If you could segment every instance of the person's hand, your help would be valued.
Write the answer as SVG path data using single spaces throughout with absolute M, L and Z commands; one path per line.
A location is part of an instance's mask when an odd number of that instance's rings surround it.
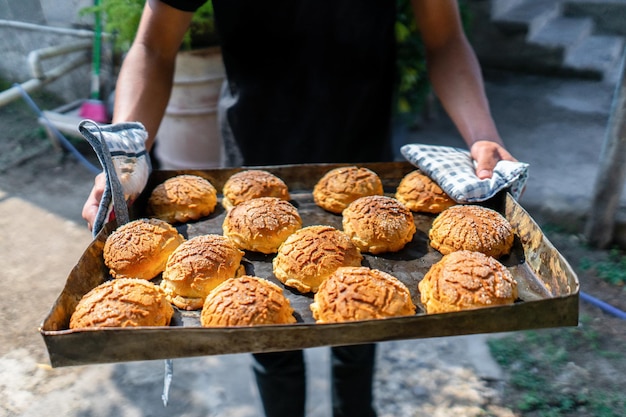
M 105 188 L 106 182 L 106 177 L 104 173 L 101 173 L 96 176 L 94 181 L 94 185 L 83 207 L 82 213 L 82 217 L 87 221 L 87 225 L 90 231 L 93 229 L 93 223 L 96 217 Z
M 491 178 L 496 165 L 500 160 L 517 161 L 500 143 L 487 140 L 482 140 L 474 143 L 471 147 L 470 152 L 472 157 L 476 162 L 476 175 L 481 179 Z

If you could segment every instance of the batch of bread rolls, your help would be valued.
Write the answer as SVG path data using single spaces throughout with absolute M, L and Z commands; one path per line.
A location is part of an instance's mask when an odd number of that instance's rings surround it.
M 514 238 L 512 227 L 500 213 L 482 206 L 457 204 L 433 181 L 417 169 L 406 175 L 399 184 L 393 197 L 384 194 L 381 178 L 372 170 L 354 165 L 330 170 L 318 180 L 312 191 L 313 201 L 323 210 L 341 216 L 342 230 L 325 224 L 304 226 L 297 208 L 291 203 L 288 185 L 274 174 L 261 169 L 247 169 L 231 176 L 223 186 L 221 202 L 226 211 L 221 234 L 206 234 L 185 239 L 176 228 L 177 224 L 196 221 L 213 213 L 218 203 L 217 189 L 206 179 L 195 175 L 176 175 L 154 188 L 148 200 L 146 217 L 120 226 L 107 237 L 103 251 L 104 264 L 109 269 L 111 278 L 82 297 L 70 319 L 70 328 L 146 326 L 169 326 L 175 310 L 200 310 L 200 324 L 205 327 L 245 326 L 296 323 L 296 317 L 284 290 L 314 296 L 309 308 L 316 323 L 332 323 L 415 315 L 417 309 L 405 284 L 388 272 L 362 266 L 363 253 L 375 255 L 400 251 L 412 240 L 416 230 L 413 213 L 430 213 L 436 215 L 428 234 L 430 245 L 444 256 L 432 265 L 416 287 L 426 314 L 451 312 L 514 303 L 518 297 L 516 280 L 498 259 L 510 253 Z M 248 251 L 272 256 L 272 272 L 284 288 L 263 277 L 248 275 L 242 263 Z

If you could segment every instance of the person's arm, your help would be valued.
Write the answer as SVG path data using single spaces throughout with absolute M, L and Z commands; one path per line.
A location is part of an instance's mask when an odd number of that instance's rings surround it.
M 473 50 L 464 33 L 456 0 L 412 0 L 412 5 L 425 48 L 429 77 L 435 93 L 466 143 L 477 165 L 476 171 L 479 178 L 490 178 L 498 160 L 515 160 L 505 148 L 490 112 L 489 105 L 485 92 L 480 66 Z
M 176 56 L 194 13 L 180 11 L 165 4 L 158 0 L 147 0 L 135 39 L 124 61 L 117 81 L 113 119 L 113 123 L 129 121 L 140 121 L 148 131 L 147 149 L 151 148 L 170 96 Z M 83 207 L 82 216 L 87 222 L 89 229 L 91 229 L 98 210 L 105 186 L 105 178 L 103 173 L 97 176 L 90 194 Z
M 149 134 L 147 145 L 149 150 L 152 145 L 170 96 L 176 57 L 193 14 L 177 10 L 158 0 L 150 0 L 146 3 L 135 39 L 122 65 L 116 85 L 116 91 L 113 122 L 138 121 L 144 124 Z

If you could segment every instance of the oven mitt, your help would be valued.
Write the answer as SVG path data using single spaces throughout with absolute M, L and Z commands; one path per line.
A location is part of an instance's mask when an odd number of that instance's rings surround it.
M 113 212 L 120 225 L 129 222 L 128 204 L 135 200 L 143 190 L 147 183 L 151 170 L 151 163 L 145 145 L 148 134 L 143 125 L 137 122 L 129 122 L 106 125 L 102 125 L 90 120 L 82 120 L 78 127 L 80 132 L 93 148 L 103 168 L 106 178 L 106 184 L 97 215 L 93 225 L 94 238 L 110 218 Z
M 409 161 L 436 182 L 452 199 L 461 204 L 481 202 L 490 199 L 500 191 L 508 188 L 511 195 L 517 200 L 520 196 L 528 178 L 528 164 L 523 162 L 503 161 L 498 161 L 491 178 L 480 180 L 475 173 L 475 164 L 468 151 L 463 149 L 451 147 L 419 144 L 408 144 L 401 147 L 401 153 Z

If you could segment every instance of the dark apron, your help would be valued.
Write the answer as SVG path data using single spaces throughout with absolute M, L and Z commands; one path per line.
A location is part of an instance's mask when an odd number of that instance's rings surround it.
M 228 80 L 222 103 L 223 119 L 239 149 L 239 164 L 256 165 L 298 163 L 391 161 L 390 127 L 395 61 L 394 23 L 395 19 L 395 2 L 387 0 L 277 0 L 269 2 L 234 0 L 213 0 L 216 18 Z

